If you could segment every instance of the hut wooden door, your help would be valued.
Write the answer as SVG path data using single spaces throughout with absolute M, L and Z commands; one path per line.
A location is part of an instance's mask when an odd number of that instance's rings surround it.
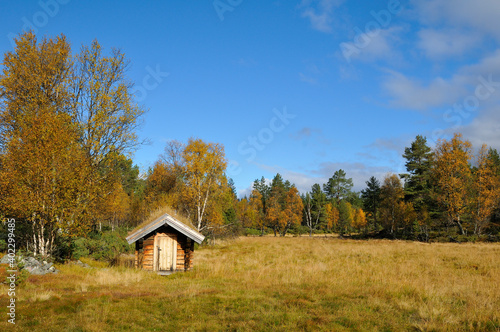
M 177 244 L 177 238 L 175 234 L 171 234 L 169 235 L 162 235 L 158 236 L 157 240 L 158 258 L 158 271 L 171 271 L 175 270 L 176 266 Z

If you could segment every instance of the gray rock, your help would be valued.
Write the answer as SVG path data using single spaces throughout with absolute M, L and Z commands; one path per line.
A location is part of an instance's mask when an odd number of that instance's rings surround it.
M 43 261 L 41 262 L 36 259 L 32 257 L 27 257 L 27 258 L 21 260 L 21 263 L 25 264 L 24 265 L 24 269 L 30 273 L 30 274 L 37 275 L 42 275 L 50 273 L 56 273 L 58 272 L 53 265 L 53 263 L 48 263 L 47 261 Z
M 47 271 L 40 267 L 37 267 L 35 268 L 30 271 L 29 270 L 30 274 L 35 275 L 42 275 L 47 274 Z
M 75 263 L 75 264 L 85 268 L 90 268 L 91 266 L 87 264 L 82 262 L 79 260 L 78 259 Z
M 42 275 L 46 274 L 51 273 L 57 274 L 59 272 L 53 265 L 53 263 L 49 263 L 45 260 L 41 262 L 36 259 L 37 258 L 29 257 L 24 258 L 16 255 L 16 263 L 23 265 L 23 269 L 34 275 Z M 0 264 L 8 264 L 10 263 L 8 255 L 4 255 L 0 260 Z M 83 267 L 90 267 L 89 265 L 84 263 L 78 260 L 76 264 L 77 264 Z
M 43 266 L 43 264 L 39 262 L 39 261 L 32 257 L 28 257 L 22 260 L 24 260 L 25 267 L 33 267 L 31 268 L 39 267 Z
M 9 259 L 9 255 L 7 254 L 8 255 L 4 255 L 0 261 L 0 264 L 8 264 L 10 263 Z

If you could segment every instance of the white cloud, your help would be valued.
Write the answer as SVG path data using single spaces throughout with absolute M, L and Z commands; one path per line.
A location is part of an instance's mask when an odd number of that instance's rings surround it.
M 460 130 L 467 139 L 469 139 L 475 148 L 479 148 L 482 144 L 486 144 L 489 146 L 500 150 L 500 108 L 492 109 L 493 112 L 485 112 L 485 114 L 478 117 L 473 120 L 472 123 L 465 127 Z
M 312 85 L 316 85 L 318 82 L 316 81 L 318 80 L 314 78 L 306 75 L 307 74 L 299 73 L 300 80 L 307 83 Z
M 253 184 L 248 187 L 244 189 L 238 191 L 238 198 L 242 198 L 247 197 L 247 198 L 249 197 L 251 193 L 253 188 Z
M 383 87 L 389 95 L 391 99 L 389 103 L 391 106 L 410 110 L 425 111 L 439 107 L 447 109 L 457 103 L 462 104 L 466 102 L 468 98 L 476 96 L 478 87 L 484 85 L 481 89 L 482 94 L 487 91 L 494 92 L 489 94 L 488 98 L 479 98 L 481 109 L 499 101 L 500 97 L 500 50 L 497 50 L 490 54 L 486 55 L 475 64 L 465 65 L 457 69 L 455 74 L 449 78 L 436 77 L 427 83 L 422 82 L 417 79 L 406 76 L 399 72 L 388 70 L 389 76 L 383 83 Z M 485 82 L 489 82 L 485 86 Z
M 370 150 L 376 149 L 390 151 L 398 153 L 400 156 L 404 151 L 405 143 L 408 143 L 407 135 L 404 136 L 406 137 L 401 137 L 396 139 L 394 138 L 378 138 L 371 144 L 366 147 L 372 149 Z
M 423 29 L 418 32 L 419 39 L 416 46 L 423 50 L 427 57 L 434 59 L 441 59 L 446 57 L 463 55 L 464 53 L 472 51 L 481 42 L 481 36 L 478 34 L 455 30 L 445 29 L 440 30 L 432 29 Z
M 301 140 L 307 138 L 309 138 L 312 134 L 314 132 L 320 132 L 320 130 L 311 128 L 312 127 L 302 127 L 298 132 L 291 134 L 290 133 L 290 137 L 296 140 Z
M 500 20 L 497 18 L 500 11 L 500 1 L 496 0 L 478 0 L 474 1 L 466 0 L 412 0 L 420 21 L 425 24 L 441 24 L 446 23 L 455 26 L 467 27 L 487 34 L 492 36 L 500 41 Z
M 459 77 L 450 80 L 446 80 L 440 77 L 433 79 L 427 86 L 398 72 L 389 71 L 392 75 L 382 84 L 392 98 L 390 102 L 391 106 L 414 110 L 424 111 L 430 108 L 452 103 L 465 93 L 464 87 L 459 83 L 460 79 Z
M 318 67 L 315 64 L 311 63 L 306 65 L 305 70 L 299 73 L 300 80 L 304 82 L 308 83 L 312 85 L 316 85 L 318 82 L 318 78 L 322 73 Z
M 400 40 L 400 35 L 404 28 L 397 26 L 396 26 L 385 29 L 381 29 L 367 33 L 363 33 L 355 36 L 352 41 L 344 42 L 339 45 L 342 54 L 347 61 L 358 60 L 368 62 L 380 60 L 392 61 L 400 57 L 396 47 Z
M 308 18 L 311 24 L 314 29 L 323 32 L 328 33 L 332 32 L 333 10 L 341 4 L 344 0 L 305 0 L 301 3 L 300 7 L 305 7 L 302 13 L 302 17 Z
M 485 55 L 482 59 L 475 64 L 465 66 L 459 71 L 464 75 L 468 75 L 472 77 L 470 78 L 475 78 L 480 75 L 487 76 L 491 75 L 500 76 L 500 49 L 497 50 L 490 54 Z
M 325 137 L 322 130 L 317 128 L 306 127 L 302 127 L 299 131 L 290 134 L 289 137 L 294 140 L 301 141 L 313 139 L 314 144 L 316 147 L 317 143 L 324 145 L 330 145 L 332 141 Z
M 500 150 L 500 106 L 496 105 L 485 109 L 472 120 L 469 124 L 448 128 L 442 132 L 442 136 L 436 138 L 451 138 L 454 133 L 458 132 L 462 133 L 464 138 L 470 141 L 475 149 L 480 148 L 482 144 L 486 144 L 489 146 Z

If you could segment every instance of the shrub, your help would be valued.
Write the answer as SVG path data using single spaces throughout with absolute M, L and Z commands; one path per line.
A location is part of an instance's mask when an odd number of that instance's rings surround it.
M 244 232 L 245 236 L 257 236 L 261 235 L 261 231 L 253 228 L 245 228 Z
M 5 252 L 7 249 L 7 244 L 5 240 L 4 239 L 0 239 L 0 252 Z
M 125 239 L 121 237 L 117 234 L 113 232 L 108 232 L 103 234 L 100 240 L 98 241 L 101 248 L 98 250 L 94 251 L 92 255 L 94 259 L 99 260 L 104 260 L 110 262 L 122 253 L 129 253 L 131 250 L 131 246 L 127 243 Z
M 133 248 L 127 242 L 123 236 L 119 232 L 107 231 L 101 233 L 92 233 L 88 238 L 78 238 L 73 241 L 72 249 L 72 255 L 73 259 L 79 259 L 82 257 L 91 257 L 96 260 L 111 262 L 122 253 L 129 253 L 133 252 Z
M 87 257 L 90 253 L 90 252 L 87 246 L 87 241 L 89 241 L 85 238 L 77 238 L 73 243 L 72 258 L 77 260 L 81 258 L 82 257 Z

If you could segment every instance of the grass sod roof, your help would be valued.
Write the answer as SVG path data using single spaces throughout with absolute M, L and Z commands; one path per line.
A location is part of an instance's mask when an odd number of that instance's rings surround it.
M 195 242 L 200 243 L 204 240 L 204 236 L 196 230 L 188 219 L 175 213 L 176 212 L 169 208 L 163 208 L 158 210 L 147 219 L 130 232 L 126 239 L 129 244 L 133 243 L 143 237 L 157 229 L 163 225 L 167 225 L 171 227 L 195 241 Z

